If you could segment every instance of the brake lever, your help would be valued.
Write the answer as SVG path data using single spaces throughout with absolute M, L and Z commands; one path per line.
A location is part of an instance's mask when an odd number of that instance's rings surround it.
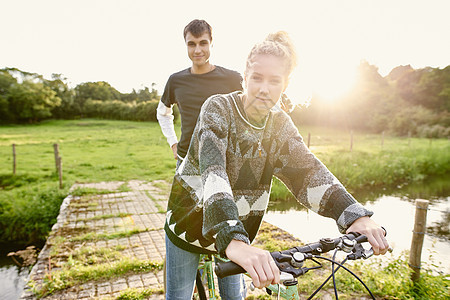
M 372 248 L 371 248 L 367 250 L 360 244 L 356 244 L 353 249 L 352 253 L 348 254 L 347 257 L 350 260 L 354 260 L 359 259 L 361 258 L 366 259 L 374 255 L 374 252 Z
M 295 280 L 294 276 L 291 274 L 284 272 L 280 272 L 280 284 L 284 284 L 286 282 L 291 282 Z M 253 282 L 251 282 L 249 287 L 251 291 L 253 291 L 255 290 L 255 286 L 254 286 Z

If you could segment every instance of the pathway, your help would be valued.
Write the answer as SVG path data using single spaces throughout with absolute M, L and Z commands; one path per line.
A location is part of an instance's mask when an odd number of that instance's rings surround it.
M 71 195 L 65 198 L 61 206 L 59 215 L 43 248 L 29 276 L 28 285 L 20 299 L 33 300 L 38 298 L 36 292 L 41 292 L 42 299 L 163 299 L 163 277 L 162 264 L 165 253 L 164 230 L 165 212 L 170 186 L 164 181 L 145 182 L 141 181 L 131 181 L 127 182 L 108 182 L 85 184 L 75 184 L 71 189 Z M 257 289 L 253 292 L 248 291 L 247 295 L 256 296 L 265 292 Z M 251 281 L 247 277 L 247 287 Z
M 159 269 L 141 272 L 127 272 L 121 276 L 121 262 L 123 268 L 141 264 L 146 267 L 153 262 L 160 266 L 165 255 L 164 234 L 163 230 L 168 191 L 167 183 L 155 181 L 151 183 L 139 181 L 109 182 L 93 184 L 75 184 L 71 189 L 75 195 L 77 189 L 82 189 L 91 193 L 83 196 L 69 196 L 64 199 L 58 218 L 43 249 L 39 254 L 38 261 L 33 268 L 29 278 L 36 289 L 52 288 L 56 291 L 44 297 L 44 299 L 117 299 L 120 295 L 145 293 L 153 295 L 145 297 L 151 299 L 163 299 L 163 272 Z M 32 289 L 26 289 L 21 299 L 37 299 Z M 114 270 L 111 276 L 105 269 Z M 64 274 L 72 279 L 63 279 Z M 96 194 L 94 189 L 99 189 Z

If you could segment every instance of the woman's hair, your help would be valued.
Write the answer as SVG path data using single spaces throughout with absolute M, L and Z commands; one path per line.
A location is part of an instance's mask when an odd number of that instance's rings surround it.
M 252 49 L 247 59 L 246 67 L 246 71 L 250 69 L 254 62 L 254 56 L 262 54 L 267 54 L 272 55 L 283 58 L 286 62 L 286 73 L 288 77 L 290 75 L 297 64 L 297 57 L 296 53 L 295 48 L 287 32 L 283 31 L 278 31 L 278 32 L 269 34 L 264 41 L 256 44 Z

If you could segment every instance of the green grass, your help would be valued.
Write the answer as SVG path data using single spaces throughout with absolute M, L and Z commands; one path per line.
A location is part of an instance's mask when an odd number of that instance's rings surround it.
M 7 242 L 13 241 L 27 243 L 43 242 L 57 218 L 60 205 L 72 185 L 77 182 L 126 181 L 134 179 L 150 181 L 161 180 L 171 182 L 176 163 L 157 123 L 95 120 L 78 120 L 74 121 L 49 121 L 36 125 L 0 126 L 0 241 Z M 448 174 L 450 170 L 449 140 L 413 139 L 386 137 L 381 147 L 381 136 L 355 132 L 352 152 L 350 152 L 350 134 L 342 131 L 319 128 L 299 128 L 305 139 L 311 131 L 311 149 L 350 191 L 372 186 L 387 186 L 422 180 L 431 175 Z M 82 249 L 78 252 L 73 252 L 71 258 L 57 273 L 52 273 L 38 293 L 43 295 L 91 280 L 106 280 L 127 272 L 146 272 L 161 268 L 159 263 L 118 259 L 115 263 L 105 263 L 121 256 L 120 249 Z M 421 281 L 414 286 L 409 280 L 410 272 L 404 258 L 390 262 L 388 266 L 364 264 L 355 268 L 379 298 L 394 299 L 427 299 L 427 294 L 434 299 L 444 299 L 448 297 L 449 283 L 448 276 L 435 274 L 424 266 Z M 88 196 L 90 203 L 73 201 L 81 208 L 93 208 L 96 204 L 95 195 L 102 193 L 127 192 L 127 185 L 122 185 L 118 191 L 100 191 L 88 188 L 78 189 L 74 193 L 79 196 Z M 274 236 L 266 233 L 263 226 L 259 241 L 264 248 L 274 250 L 291 246 L 297 242 L 283 239 L 284 243 L 274 242 Z M 89 235 L 81 227 L 77 237 L 81 241 L 103 240 L 138 233 L 132 230 L 121 231 L 115 234 Z M 58 143 L 63 163 L 63 189 L 59 189 L 58 177 L 55 171 L 53 143 Z M 363 289 L 346 277 L 338 278 L 343 292 L 349 295 L 356 294 L 360 295 Z M 125 299 L 142 299 L 155 291 L 145 290 L 127 290 L 121 297 Z M 282 199 L 291 196 L 281 184 L 275 181 L 272 197 Z M 17 161 L 17 174 L 12 176 L 12 143 L 16 143 Z M 308 277 L 301 278 L 307 288 L 319 280 L 314 272 L 308 285 Z M 53 241 L 56 247 L 75 242 L 67 240 Z M 61 255 L 56 249 L 52 255 Z M 161 184 L 168 193 L 167 185 Z M 164 211 L 163 207 L 158 206 L 159 211 Z M 101 218 L 115 217 L 106 215 Z
M 411 280 L 411 269 L 408 265 L 408 255 L 405 251 L 401 256 L 396 258 L 383 256 L 378 258 L 374 256 L 367 260 L 349 261 L 344 265 L 361 278 L 378 299 L 450 299 L 450 276 L 439 271 L 440 267 L 431 262 L 422 263 L 421 278 L 415 285 Z M 263 222 L 253 245 L 269 251 L 279 251 L 303 244 L 285 232 L 268 223 Z M 339 299 L 366 299 L 362 296 L 370 296 L 360 282 L 341 268 L 336 274 L 336 281 Z M 312 270 L 298 278 L 300 295 L 306 299 L 318 288 L 331 273 L 331 263 L 321 260 L 323 268 L 316 270 Z M 325 292 L 333 294 L 332 278 L 315 297 L 323 297 Z M 318 264 L 308 260 L 304 266 L 314 267 Z M 322 255 L 331 258 L 332 252 Z M 270 297 L 260 297 L 256 299 L 270 299 Z M 255 299 L 255 297 L 249 297 L 245 299 Z
M 90 281 L 108 281 L 124 275 L 141 273 L 156 272 L 162 269 L 163 263 L 160 261 L 142 260 L 129 257 L 125 250 L 136 246 L 130 246 L 118 245 L 111 247 L 89 246 L 84 242 L 101 239 L 97 236 L 94 238 L 87 238 L 82 229 L 79 236 L 74 231 L 70 234 L 75 234 L 75 238 L 67 238 L 62 235 L 54 235 L 50 237 L 47 244 L 50 248 L 50 253 L 47 268 L 44 275 L 44 279 L 42 283 L 38 283 L 32 280 L 29 284 L 37 298 L 40 298 L 58 291 L 77 286 Z M 124 235 L 120 234 L 114 235 L 102 236 L 103 239 L 118 238 L 138 233 L 142 231 L 132 229 L 124 231 Z M 158 292 L 156 289 L 151 291 Z
M 128 288 L 120 293 L 120 295 L 115 299 L 120 300 L 139 300 L 148 299 L 150 295 L 157 294 L 163 294 L 164 290 L 162 289 L 154 289 L 148 288 L 144 289 L 140 288 Z
M 89 221 L 105 219 L 114 218 L 122 218 L 126 217 L 131 216 L 131 213 L 119 213 L 115 214 L 108 214 L 100 215 L 88 218 L 82 219 L 78 219 L 79 222 L 83 221 L 85 222 Z
M 27 244 L 45 240 L 48 233 L 57 216 L 61 202 L 68 193 L 68 189 L 76 182 L 126 181 L 134 179 L 150 181 L 155 180 L 172 181 L 176 162 L 158 124 L 154 122 L 140 122 L 97 120 L 86 119 L 65 121 L 57 120 L 48 121 L 35 125 L 12 125 L 0 127 L 0 242 L 20 242 Z M 353 139 L 353 149 L 350 153 L 350 133 L 340 130 L 303 127 L 298 129 L 307 142 L 308 133 L 311 133 L 311 149 L 350 191 L 375 186 L 387 186 L 422 180 L 431 175 L 450 173 L 450 148 L 448 140 L 438 140 L 398 138 L 386 136 L 381 147 L 381 136 L 377 135 L 355 132 Z M 63 165 L 63 189 L 58 189 L 58 178 L 55 168 L 53 143 L 58 143 Z M 283 184 L 275 180 L 271 196 L 273 200 L 292 197 Z M 95 189 L 80 189 L 73 192 L 78 195 L 108 193 L 112 191 L 99 191 Z M 12 143 L 16 144 L 16 175 L 12 175 Z M 127 191 L 126 185 L 122 185 L 119 191 Z M 175 130 L 180 131 L 178 123 Z
M 143 229 L 133 228 L 135 229 L 127 230 L 129 229 L 108 234 L 98 234 L 90 232 L 83 235 L 72 238 L 70 241 L 73 242 L 84 241 L 82 242 L 91 241 L 108 240 L 129 237 L 135 234 L 155 230 L 159 230 L 157 229 Z
M 141 179 L 154 180 L 158 179 L 171 180 L 176 163 L 172 156 L 170 149 L 157 123 L 151 122 L 136 122 L 97 120 L 79 120 L 77 121 L 48 121 L 37 125 L 21 126 L 6 126 L 0 127 L 0 155 L 3 159 L 0 162 L 1 175 L 6 176 L 12 173 L 12 143 L 16 144 L 17 175 L 26 176 L 30 180 L 39 180 L 43 177 L 56 179 L 53 144 L 58 142 L 63 164 L 63 180 L 66 185 L 70 185 L 74 182 L 91 182 Z
M 0 242 L 16 242 L 24 244 L 42 243 L 56 220 L 62 200 L 68 195 L 68 189 L 76 182 L 126 181 L 134 179 L 147 180 L 161 180 L 171 181 L 176 163 L 157 123 L 151 122 L 131 122 L 96 120 L 77 120 L 73 121 L 48 121 L 35 125 L 0 126 Z M 58 143 L 63 165 L 63 189 L 59 189 L 58 178 L 55 169 L 53 143 Z M 112 191 L 83 188 L 75 190 L 76 195 L 108 193 Z M 16 144 L 16 175 L 12 175 L 12 143 Z M 118 191 L 127 191 L 126 185 L 122 185 Z
M 382 135 L 354 132 L 352 151 L 350 151 L 351 137 L 350 132 L 326 128 L 308 127 L 298 128 L 306 144 L 308 139 L 308 133 L 311 133 L 310 149 L 344 185 L 351 192 L 374 187 L 386 187 L 408 183 L 422 181 L 431 176 L 450 174 L 450 142 L 446 139 L 437 139 L 433 140 L 416 138 L 404 138 L 385 136 L 381 145 Z M 284 199 L 291 196 L 284 186 L 276 180 L 273 187 L 272 198 Z
M 31 284 L 37 297 L 40 298 L 55 292 L 56 291 L 61 290 L 84 283 L 85 282 L 99 280 L 108 280 L 129 273 L 141 273 L 161 270 L 164 265 L 160 262 L 156 262 L 152 261 L 132 259 L 123 255 L 120 260 L 110 261 L 102 263 L 91 264 L 90 261 L 88 264 L 84 263 L 77 259 L 70 258 L 61 268 L 61 270 L 55 271 L 45 277 L 43 286 L 33 286 L 33 281 Z
M 415 284 L 410 280 L 411 274 L 411 270 L 407 262 L 408 258 L 405 255 L 394 259 L 384 259 L 371 258 L 366 261 L 360 261 L 346 264 L 346 267 L 356 274 L 369 288 L 378 299 L 420 299 L 424 300 L 429 299 L 449 299 L 450 295 L 449 289 L 450 285 L 450 278 L 446 275 L 440 274 L 436 275 L 436 272 L 432 266 L 423 265 L 420 280 Z M 369 294 L 358 280 L 343 270 L 339 270 L 336 274 L 336 283 L 339 294 L 339 299 L 358 299 L 363 295 L 369 296 Z M 331 267 L 327 262 L 324 270 L 320 272 L 312 271 L 301 277 L 299 281 L 301 291 L 303 295 L 311 295 L 316 289 L 331 273 Z M 324 290 L 333 293 L 333 287 L 332 278 L 324 287 Z

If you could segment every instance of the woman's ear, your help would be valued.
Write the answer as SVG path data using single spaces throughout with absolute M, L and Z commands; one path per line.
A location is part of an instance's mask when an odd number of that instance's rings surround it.
M 291 78 L 286 78 L 285 85 L 284 83 L 283 93 L 284 93 L 289 85 L 290 79 Z

